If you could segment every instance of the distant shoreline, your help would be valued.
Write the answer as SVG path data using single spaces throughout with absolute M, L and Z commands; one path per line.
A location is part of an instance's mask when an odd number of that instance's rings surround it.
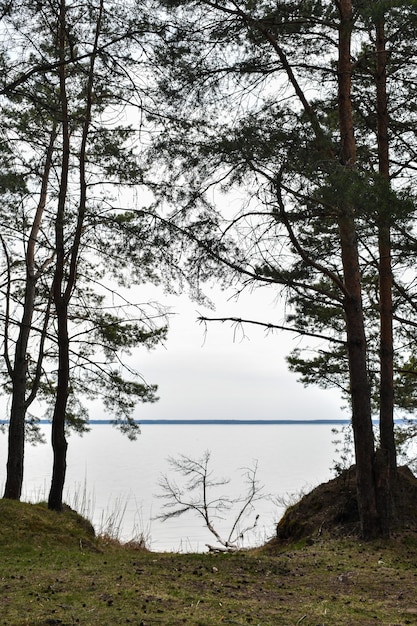
M 316 425 L 333 425 L 339 426 L 351 424 L 349 419 L 339 419 L 303 420 L 299 419 L 293 420 L 275 419 L 277 420 L 235 419 L 161 419 L 149 420 L 145 419 L 143 420 L 135 420 L 135 423 L 139 425 L 199 425 L 232 425 L 247 426 L 254 425 L 258 426 L 283 425 L 295 426 Z M 89 426 L 100 425 L 111 425 L 113 420 L 93 420 L 88 421 Z M 50 420 L 40 420 L 38 424 L 50 424 Z M 8 426 L 8 421 L 4 420 L 0 420 L 0 425 Z M 395 421 L 398 423 L 404 422 L 400 419 Z M 375 424 L 379 423 L 375 419 Z
M 338 426 L 351 424 L 349 419 L 342 419 L 300 420 L 302 419 L 293 420 L 275 419 L 277 420 L 233 419 L 161 419 L 149 420 L 145 419 L 143 420 L 135 420 L 135 424 L 140 425 L 206 425 L 243 425 L 247 426 L 254 425 L 259 426 L 282 425 L 299 426 L 312 425 L 334 425 Z M 89 420 L 88 425 L 92 426 L 99 425 L 113 425 L 112 420 L 94 420 Z M 0 420 L 0 426 L 8 426 L 8 420 Z M 50 420 L 40 420 L 37 424 L 50 424 Z M 397 419 L 395 423 L 401 424 L 405 420 Z M 378 425 L 378 420 L 373 420 L 374 424 Z
M 136 423 L 140 425 L 295 425 L 318 424 L 338 424 L 340 425 L 349 423 L 349 420 L 280 420 L 228 419 L 160 419 L 156 420 L 137 420 Z M 111 420 L 90 420 L 90 424 L 107 424 L 111 423 Z

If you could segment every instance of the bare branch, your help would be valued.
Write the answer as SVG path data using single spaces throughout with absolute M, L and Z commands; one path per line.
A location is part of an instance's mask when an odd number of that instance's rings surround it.
M 180 486 L 166 475 L 162 476 L 159 483 L 162 493 L 156 496 L 165 500 L 163 507 L 167 510 L 156 518 L 165 521 L 182 515 L 191 511 L 202 517 L 206 526 L 221 547 L 206 544 L 210 551 L 220 551 L 233 552 L 240 549 L 239 543 L 249 531 L 255 528 L 259 515 L 255 517 L 255 522 L 243 528 L 239 526 L 253 508 L 253 503 L 264 497 L 263 490 L 256 479 L 257 461 L 253 468 L 245 469 L 246 482 L 248 486 L 247 493 L 243 496 L 235 499 L 224 496 L 210 498 L 209 492 L 214 488 L 226 485 L 230 480 L 222 478 L 218 479 L 212 477 L 212 473 L 209 469 L 210 452 L 206 451 L 201 459 L 195 459 L 182 455 L 176 458 L 170 457 L 168 461 L 172 470 L 187 480 L 186 485 Z M 226 540 L 216 529 L 213 519 L 241 502 L 241 506 L 233 521 Z
M 281 325 L 241 318 L 233 317 L 220 317 L 216 318 L 204 316 L 200 316 L 196 319 L 201 322 L 232 322 L 237 325 L 242 324 L 250 324 L 263 327 L 268 330 L 282 330 L 295 333 L 302 336 L 309 336 L 345 346 L 347 342 L 332 337 L 302 330 L 298 328 L 293 328 Z

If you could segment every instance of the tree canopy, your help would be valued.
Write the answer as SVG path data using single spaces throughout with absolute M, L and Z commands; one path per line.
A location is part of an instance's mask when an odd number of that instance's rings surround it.
M 3 97 L 1 104 L 2 124 L 3 194 L 6 200 L 2 218 L 2 283 L 3 391 L 10 395 L 9 448 L 5 497 L 19 498 L 22 485 L 25 429 L 38 420 L 27 413 L 35 398 L 49 405 L 55 461 L 56 489 L 50 499 L 51 508 L 61 509 L 65 465 L 67 428 L 82 430 L 88 427 L 88 410 L 82 399 L 101 398 L 114 423 L 133 438 L 140 429 L 132 414 L 137 403 L 156 401 L 156 385 L 150 384 L 126 362 L 125 355 L 136 347 L 152 348 L 166 336 L 166 313 L 160 305 L 132 300 L 126 289 L 132 282 L 161 281 L 163 245 L 148 217 L 132 211 L 131 187 L 141 188 L 141 172 L 138 160 L 140 128 L 128 121 L 128 111 L 140 107 L 141 87 L 132 80 L 130 69 L 145 63 L 141 44 L 146 45 L 147 23 L 143 13 L 136 11 L 134 2 L 122 7 L 118 3 L 94 2 L 71 3 L 59 0 L 48 4 L 12 3 L 4 12 L 2 25 Z
M 25 417 L 36 393 L 51 399 L 57 487 L 49 505 L 59 510 L 65 467 L 65 426 L 83 423 L 84 409 L 74 411 L 81 395 L 101 394 L 116 420 L 132 435 L 136 427 L 130 416 L 136 400 L 154 401 L 156 390 L 125 368 L 120 354 L 138 345 L 152 346 L 166 334 L 158 325 L 160 309 L 132 304 L 122 290 L 132 282 L 186 280 L 194 287 L 194 297 L 203 297 L 200 286 L 213 276 L 229 285 L 275 287 L 285 303 L 283 319 L 251 321 L 296 332 L 306 340 L 287 360 L 304 383 L 338 387 L 351 405 L 359 504 L 363 537 L 388 536 L 395 519 L 396 467 L 394 408 L 415 410 L 415 376 L 416 282 L 415 269 L 416 75 L 415 42 L 417 7 L 414 0 L 259 0 L 162 0 L 154 4 L 55 0 L 47 5 L 9 2 L 0 6 L 2 123 L 0 189 L 7 208 L 3 213 L 2 257 L 4 388 L 11 396 L 9 475 L 18 478 L 5 494 L 20 497 Z M 378 445 L 371 418 L 379 416 Z

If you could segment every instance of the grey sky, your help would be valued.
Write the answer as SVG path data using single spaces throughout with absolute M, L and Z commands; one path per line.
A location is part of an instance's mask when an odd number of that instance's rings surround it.
M 199 312 L 214 316 L 231 315 L 277 323 L 283 321 L 279 306 L 273 304 L 274 293 L 270 290 L 260 290 L 241 296 L 237 302 L 228 299 L 224 292 L 215 293 L 216 309 L 215 313 L 191 302 L 186 297 L 162 299 L 169 302 L 176 314 L 171 320 L 168 340 L 165 347 L 148 353 L 141 351 L 134 356 L 134 364 L 143 374 L 148 382 L 158 384 L 160 400 L 154 405 L 140 405 L 136 412 L 137 419 L 328 419 L 348 417 L 341 409 L 342 401 L 338 393 L 332 390 L 323 391 L 315 387 L 306 389 L 297 380 L 297 376 L 289 372 L 284 357 L 301 342 L 299 337 L 283 332 L 266 333 L 264 329 L 251 326 L 245 327 L 245 336 L 228 323 L 209 323 L 206 334 L 203 326 L 196 321 Z

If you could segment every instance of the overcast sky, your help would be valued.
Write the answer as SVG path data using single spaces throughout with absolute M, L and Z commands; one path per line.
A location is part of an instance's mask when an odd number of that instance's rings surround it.
M 250 326 L 245 327 L 245 335 L 229 323 L 210 322 L 206 331 L 197 320 L 198 312 L 213 316 L 231 315 L 275 323 L 282 323 L 282 308 L 274 302 L 274 292 L 270 289 L 259 289 L 254 292 L 242 295 L 237 302 L 224 292 L 210 292 L 217 305 L 214 312 L 192 302 L 185 296 L 179 298 L 160 296 L 159 301 L 170 304 L 173 314 L 166 345 L 148 353 L 141 350 L 134 356 L 134 363 L 149 383 L 158 384 L 159 401 L 152 405 L 139 405 L 135 415 L 137 419 L 336 419 L 349 417 L 347 413 L 341 410 L 342 400 L 335 390 L 322 390 L 316 387 L 304 388 L 295 374 L 289 372 L 284 357 L 301 342 L 299 337 L 282 331 L 268 332 L 261 328 Z

